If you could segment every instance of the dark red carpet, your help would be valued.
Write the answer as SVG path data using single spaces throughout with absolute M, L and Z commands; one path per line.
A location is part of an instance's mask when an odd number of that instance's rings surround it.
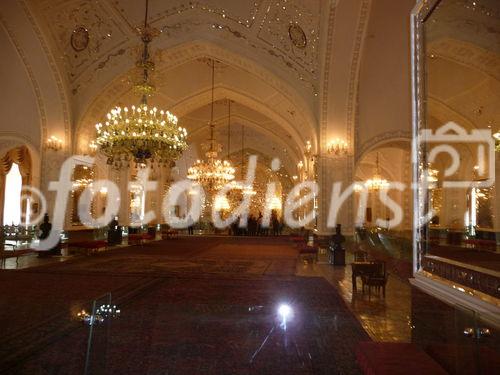
M 2 327 L 11 324 L 11 336 L 17 340 L 2 339 L 0 365 L 4 373 L 29 374 L 83 374 L 89 328 L 74 320 L 71 307 L 84 300 L 89 301 L 109 289 L 122 310 L 122 315 L 108 324 L 95 327 L 89 364 L 93 374 L 359 374 L 355 361 L 354 352 L 357 342 L 370 340 L 334 288 L 321 278 L 294 277 L 290 264 L 298 255 L 286 242 L 263 239 L 211 239 L 197 238 L 162 242 L 144 246 L 121 249 L 97 256 L 27 271 L 2 274 L 0 281 L 2 289 L 8 285 L 13 303 L 7 312 L 0 315 Z M 278 324 L 276 310 L 283 301 L 291 304 L 295 313 L 285 332 Z M 32 307 L 37 313 L 33 315 L 28 314 Z M 18 285 L 17 278 L 26 280 Z M 30 290 L 24 295 L 23 288 Z

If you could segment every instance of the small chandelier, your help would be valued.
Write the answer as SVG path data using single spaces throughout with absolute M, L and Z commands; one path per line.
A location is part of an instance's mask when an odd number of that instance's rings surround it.
M 215 62 L 212 58 L 212 89 L 211 93 L 212 97 L 211 104 L 210 131 L 210 140 L 201 146 L 206 150 L 206 160 L 197 160 L 192 167 L 188 168 L 187 178 L 197 182 L 209 191 L 216 191 L 235 178 L 235 170 L 232 166 L 229 160 L 222 160 L 218 158 L 218 153 L 222 150 L 222 146 L 214 140 L 214 127 L 215 127 L 213 118 L 214 112 L 214 84 Z
M 117 168 L 128 166 L 131 160 L 141 164 L 151 163 L 155 162 L 165 164 L 177 159 L 187 147 L 187 130 L 177 125 L 177 117 L 167 111 L 159 110 L 155 107 L 148 107 L 146 99 L 154 93 L 155 88 L 150 82 L 150 76 L 155 67 L 154 63 L 150 58 L 148 46 L 158 32 L 147 24 L 148 7 L 148 0 L 146 0 L 146 8 L 144 24 L 143 28 L 138 29 L 144 46 L 141 58 L 137 64 L 142 71 L 142 81 L 134 86 L 134 91 L 142 96 L 141 103 L 137 106 L 126 107 L 122 108 L 118 106 L 112 109 L 107 115 L 103 123 L 96 124 L 97 136 L 96 142 L 90 144 L 91 149 L 99 149 L 108 159 L 108 164 L 112 164 Z
M 379 155 L 377 152 L 376 161 L 376 172 L 374 176 L 370 179 L 365 182 L 365 186 L 370 190 L 376 190 L 374 191 L 386 189 L 389 187 L 389 182 L 385 179 L 383 179 L 380 173 L 379 168 Z
M 439 171 L 436 169 L 428 168 L 425 175 L 423 177 L 426 184 L 429 189 L 434 189 L 438 187 L 438 175 Z

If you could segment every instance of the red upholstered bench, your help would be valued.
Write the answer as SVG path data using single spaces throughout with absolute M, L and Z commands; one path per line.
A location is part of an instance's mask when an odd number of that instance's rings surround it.
M 447 368 L 450 373 L 455 371 L 456 362 L 457 362 L 456 358 L 461 358 L 460 365 L 461 374 L 474 374 L 478 373 L 477 365 L 475 361 L 476 356 L 478 355 L 479 359 L 481 374 L 500 374 L 500 357 L 497 352 L 496 348 L 483 345 L 479 345 L 478 351 L 472 349 L 468 346 L 455 341 L 454 343 L 436 343 L 426 346 L 425 350 L 431 357 L 440 358 L 443 367 Z
M 152 235 L 147 233 L 144 233 L 140 234 L 129 234 L 128 239 L 128 244 L 131 245 L 142 245 L 145 241 L 150 240 L 154 240 L 155 236 Z
M 5 264 L 5 260 L 8 258 L 12 258 L 12 257 L 16 258 L 16 264 L 18 264 L 19 257 L 33 253 L 35 253 L 35 250 L 28 248 L 29 249 L 14 250 L 10 251 L 0 250 L 0 259 L 1 263 L 0 264 Z
M 143 243 L 144 239 L 143 235 L 141 234 L 129 234 L 128 237 L 128 244 L 131 245 L 140 245 Z
M 179 234 L 180 233 L 176 230 L 173 230 L 172 229 L 162 232 L 162 239 L 169 239 L 178 238 Z
M 68 247 L 68 249 L 71 248 L 83 249 L 85 250 L 87 255 L 88 255 L 99 250 L 99 249 L 106 248 L 107 246 L 107 241 L 105 240 L 89 240 L 85 241 L 76 241 L 68 242 L 61 245 Z
M 476 249 L 481 250 L 486 250 L 495 251 L 496 249 L 496 241 L 492 240 L 476 239 L 468 239 L 464 240 L 465 243 L 466 244 Z
M 422 350 L 413 344 L 406 343 L 360 342 L 356 350 L 356 358 L 362 370 L 365 375 L 446 375 L 447 373 L 441 366 Z

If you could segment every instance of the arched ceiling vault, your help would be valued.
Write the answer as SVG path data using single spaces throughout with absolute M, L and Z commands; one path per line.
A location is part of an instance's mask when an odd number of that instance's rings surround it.
M 258 126 L 254 120 L 254 126 L 260 127 L 263 131 L 263 135 L 270 135 L 276 138 L 281 138 L 292 154 L 294 159 L 301 158 L 306 141 L 310 139 L 314 146 L 317 142 L 315 122 L 306 121 L 307 113 L 291 103 L 288 97 L 271 85 L 269 80 L 265 81 L 254 76 L 247 71 L 223 62 L 216 74 L 214 96 L 214 100 L 229 99 L 241 106 L 246 107 L 259 114 L 262 120 Z M 190 59 L 181 64 L 168 68 L 159 68 L 155 80 L 158 91 L 156 96 L 150 100 L 151 104 L 159 107 L 168 109 L 179 117 L 182 123 L 183 117 L 209 104 L 211 100 L 211 87 L 210 68 L 207 63 L 208 56 L 202 58 Z M 125 83 L 123 78 L 114 81 L 102 94 L 95 98 L 79 122 L 77 130 L 76 147 L 77 152 L 86 152 L 89 141 L 94 137 L 94 124 L 101 121 L 106 112 L 114 105 L 131 105 L 137 102 L 138 98 L 133 95 L 130 84 Z M 197 129 L 191 129 L 187 126 L 189 132 Z
M 307 128 L 306 136 L 312 141 L 314 152 L 317 147 L 317 106 L 320 69 L 323 44 L 318 39 L 327 25 L 322 13 L 330 7 L 330 2 L 323 1 L 279 0 L 234 1 L 230 0 L 196 1 L 179 0 L 173 1 L 150 0 L 149 23 L 161 32 L 151 45 L 160 77 L 203 57 L 211 57 L 239 70 L 241 77 L 246 77 L 250 87 L 256 82 L 266 83 L 268 89 L 253 96 L 271 99 L 268 106 L 298 129 L 300 134 Z M 123 81 L 129 73 L 137 58 L 137 48 L 140 44 L 135 28 L 143 22 L 144 2 L 133 0 L 104 0 L 97 2 L 45 0 L 25 0 L 51 45 L 62 66 L 67 79 L 68 91 L 72 93 L 71 103 L 76 131 L 94 117 L 105 115 L 109 106 L 122 97 L 126 89 Z M 82 51 L 75 50 L 69 40 L 79 25 L 88 30 L 89 42 Z M 290 25 L 294 25 L 305 37 L 304 45 L 300 45 L 289 31 Z M 167 102 L 172 109 L 178 102 Z

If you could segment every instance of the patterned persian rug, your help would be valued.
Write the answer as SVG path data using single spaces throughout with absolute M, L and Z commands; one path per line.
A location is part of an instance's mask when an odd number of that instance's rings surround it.
M 153 242 L 145 245 L 117 249 L 94 256 L 76 258 L 71 261 L 24 270 L 0 273 L 0 287 L 3 293 L 0 303 L 0 325 L 5 328 L 0 339 L 0 374 L 83 374 L 86 362 L 90 374 L 313 374 L 359 374 L 354 355 L 354 349 L 359 341 L 370 340 L 335 289 L 322 278 L 295 277 L 297 252 L 288 242 L 278 239 L 259 239 L 184 238 L 179 240 Z M 76 314 L 83 308 L 89 311 L 91 300 L 111 291 L 114 301 L 122 310 L 121 316 L 94 327 L 88 352 L 90 329 L 77 319 Z M 281 303 L 289 303 L 293 310 L 293 316 L 284 328 L 278 318 L 277 309 Z
M 121 305 L 122 314 L 107 325 L 96 326 L 88 363 L 94 374 L 272 374 L 359 374 L 354 357 L 354 348 L 359 341 L 369 340 L 359 323 L 348 310 L 342 299 L 324 279 L 294 277 L 289 280 L 242 280 L 164 279 L 131 300 Z M 88 334 L 88 328 L 80 326 L 31 357 L 13 370 L 18 374 L 82 374 Z M 292 306 L 293 316 L 284 330 L 276 313 L 277 306 L 286 301 Z

